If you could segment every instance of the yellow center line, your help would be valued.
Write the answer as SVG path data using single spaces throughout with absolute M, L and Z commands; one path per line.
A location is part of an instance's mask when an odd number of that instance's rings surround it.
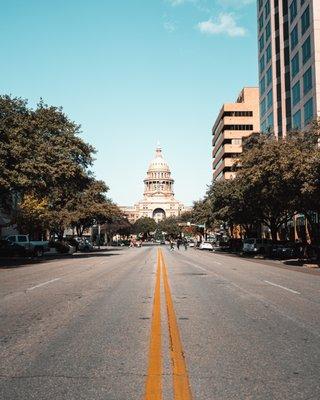
M 170 289 L 166 265 L 162 251 L 160 250 L 162 265 L 162 272 L 164 287 L 167 309 L 168 323 L 170 342 L 171 350 L 170 348 L 173 372 L 173 378 L 174 400 L 191 400 L 192 396 L 185 358 L 176 317 Z
M 148 371 L 146 382 L 145 400 L 162 400 L 162 366 L 161 343 L 161 294 L 160 290 L 161 270 L 161 264 L 160 253 L 158 249 L 157 260 L 157 268 L 155 289 L 152 320 L 151 327 L 151 334 L 149 350 Z

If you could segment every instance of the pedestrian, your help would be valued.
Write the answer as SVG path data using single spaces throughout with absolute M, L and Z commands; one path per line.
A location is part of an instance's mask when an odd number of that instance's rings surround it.
M 188 243 L 186 239 L 184 239 L 184 247 L 186 251 L 188 248 Z
M 174 243 L 172 239 L 170 239 L 170 251 L 174 251 Z
M 177 241 L 177 248 L 179 251 L 181 243 L 180 237 Z

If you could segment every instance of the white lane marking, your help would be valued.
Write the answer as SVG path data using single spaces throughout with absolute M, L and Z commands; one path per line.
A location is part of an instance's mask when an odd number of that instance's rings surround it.
M 30 291 L 43 286 L 59 280 L 62 278 L 56 278 L 54 279 L 53 279 L 49 281 L 42 283 L 27 289 L 29 291 Z
M 276 287 L 278 287 L 293 293 L 295 294 L 299 294 L 300 295 L 301 293 L 292 289 L 276 284 L 266 280 L 264 282 Z
M 202 270 L 208 273 L 209 274 L 216 275 L 214 276 L 220 277 L 221 277 L 221 276 L 212 271 L 210 271 L 193 263 L 186 261 L 185 262 L 185 263 L 189 264 L 189 265 Z
M 219 265 L 220 265 L 221 267 L 222 263 L 214 261 L 213 262 L 214 264 Z
M 194 264 L 189 263 L 189 265 L 191 265 L 196 268 L 200 269 L 206 272 L 211 272 L 207 270 L 206 269 Z

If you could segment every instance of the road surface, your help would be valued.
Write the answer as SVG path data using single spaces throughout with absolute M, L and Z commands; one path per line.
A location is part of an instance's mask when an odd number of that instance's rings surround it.
M 6 400 L 29 399 L 46 399 L 167 400 L 230 400 L 234 399 L 271 400 L 320 400 L 320 276 L 290 270 L 220 254 L 197 251 L 192 249 L 171 252 L 164 246 L 147 246 L 142 248 L 114 250 L 0 269 L 0 350 L 0 398 Z

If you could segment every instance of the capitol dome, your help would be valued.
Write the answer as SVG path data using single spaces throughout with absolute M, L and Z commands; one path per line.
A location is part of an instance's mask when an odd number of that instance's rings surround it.
M 170 169 L 168 165 L 164 159 L 162 154 L 162 150 L 159 145 L 156 150 L 155 158 L 151 161 L 150 166 L 149 164 L 148 172 L 166 172 L 170 173 Z
M 126 214 L 131 222 L 133 222 L 140 218 L 145 217 L 152 218 L 158 222 L 169 217 L 176 217 L 180 216 L 182 212 L 190 210 L 179 201 L 175 199 L 173 189 L 174 181 L 171 176 L 171 172 L 169 167 L 163 156 L 161 147 L 158 144 L 154 158 L 149 165 L 146 176 L 144 180 L 144 188 L 143 199 L 137 203 L 132 207 L 123 207 L 121 208 Z

